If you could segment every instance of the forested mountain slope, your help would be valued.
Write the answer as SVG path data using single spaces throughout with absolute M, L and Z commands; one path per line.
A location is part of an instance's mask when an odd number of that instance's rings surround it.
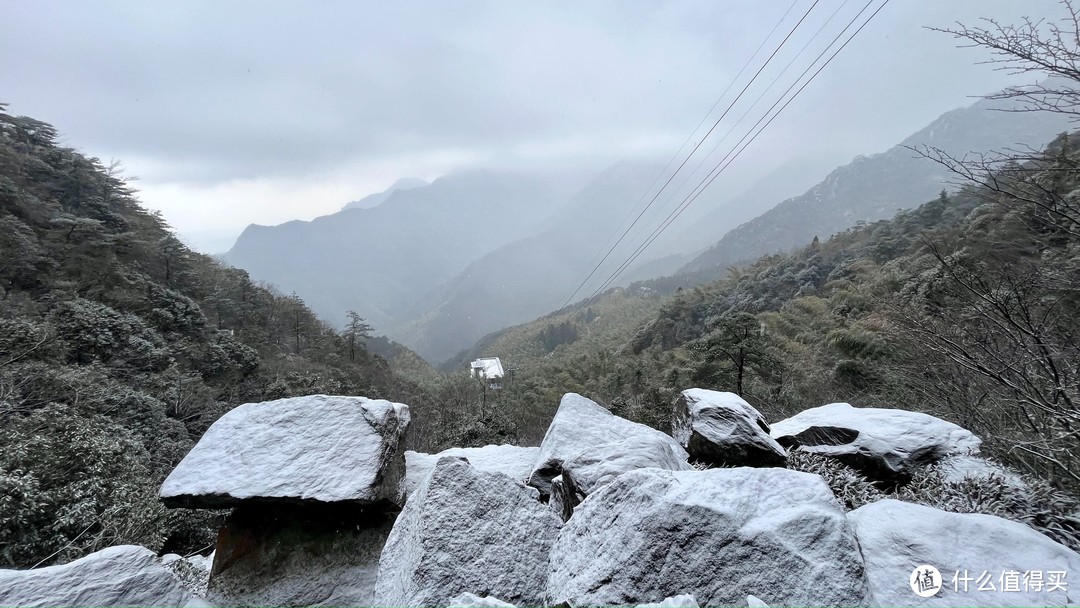
M 987 179 L 898 215 L 844 231 L 827 241 L 814 241 L 793 254 L 767 256 L 723 280 L 687 289 L 676 288 L 678 277 L 638 284 L 485 338 L 469 355 L 501 355 L 515 371 L 514 384 L 501 396 L 504 415 L 524 423 L 549 417 L 555 393 L 573 389 L 609 405 L 618 414 L 667 429 L 673 399 L 681 388 L 693 386 L 738 392 L 774 421 L 824 403 L 846 401 L 862 406 L 897 407 L 939 414 L 979 434 L 988 453 L 1075 494 L 1080 487 L 1078 386 L 1080 353 L 1080 161 L 1080 135 L 1057 139 L 1047 152 L 963 167 L 944 159 L 958 175 L 973 172 Z M 526 437 L 539 430 L 529 426 L 519 431 Z M 658 295 L 676 289 L 674 297 Z
M 825 239 L 858 223 L 883 219 L 931 197 L 948 184 L 951 176 L 938 165 L 920 156 L 912 147 L 928 146 L 938 148 L 952 155 L 982 154 L 1007 148 L 1041 148 L 1054 137 L 1068 128 L 1068 118 L 1059 113 L 1013 112 L 995 110 L 1009 107 L 1004 101 L 981 100 L 971 106 L 950 111 L 887 151 L 869 156 L 862 156 L 830 173 L 824 180 L 803 194 L 785 201 L 769 211 L 731 230 L 714 245 L 678 271 L 714 279 L 723 277 L 729 266 L 750 261 L 764 255 L 785 252 L 809 242 L 815 236 Z
M 258 286 L 246 274 L 185 248 L 157 214 L 144 210 L 115 170 L 58 143 L 57 131 L 46 123 L 0 112 L 0 522 L 0 565 L 30 567 L 40 562 L 65 561 L 105 546 L 130 542 L 187 553 L 212 543 L 207 517 L 190 512 L 165 512 L 156 496 L 161 481 L 213 421 L 236 404 L 314 393 L 352 394 L 399 399 L 420 405 L 433 401 L 413 382 L 395 373 L 395 367 L 318 319 L 301 299 Z M 423 362 L 400 346 L 381 340 L 378 346 L 387 356 L 423 373 Z

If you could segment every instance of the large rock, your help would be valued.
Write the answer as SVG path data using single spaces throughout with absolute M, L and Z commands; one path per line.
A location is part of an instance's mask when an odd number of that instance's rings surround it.
M 505 602 L 493 597 L 480 597 L 471 593 L 464 593 L 451 599 L 448 605 L 454 608 L 515 608 L 513 604 Z
M 716 465 L 785 466 L 788 454 L 770 435 L 770 428 L 760 413 L 737 394 L 703 389 L 689 389 L 683 391 L 675 403 L 672 422 L 672 436 L 684 447 L 693 458 Z
M 0 606 L 99 606 L 207 606 L 205 602 L 186 591 L 172 572 L 163 566 L 151 550 L 139 546 L 126 545 L 111 547 L 91 554 L 67 564 L 30 570 L 0 570 Z
M 585 497 L 622 474 L 632 470 L 647 468 L 658 468 L 676 471 L 694 469 L 685 460 L 674 453 L 667 438 L 663 438 L 650 434 L 641 434 L 616 442 L 589 447 L 578 454 L 564 461 L 562 465 L 562 475 L 552 480 L 551 500 L 559 504 L 565 520 L 571 516 L 573 508 L 581 502 Z M 557 487 L 556 480 L 561 478 L 561 487 Z
M 623 605 L 655 602 L 680 594 L 692 594 L 702 606 L 742 605 L 751 594 L 773 605 L 866 605 L 868 590 L 858 546 L 847 519 L 826 483 L 819 476 L 778 468 L 736 468 L 699 471 L 672 471 L 645 469 L 625 473 L 584 500 L 563 528 L 551 554 L 551 571 L 548 581 L 549 605 L 566 602 L 573 606 Z
M 212 604 L 227 606 L 359 606 L 372 605 L 380 555 L 394 522 L 393 515 L 373 507 L 365 509 L 352 503 L 291 505 L 254 503 L 242 505 L 233 512 L 219 532 L 212 571 L 206 597 Z
M 477 471 L 463 458 L 444 457 L 410 497 L 397 520 L 382 552 L 374 601 L 375 606 L 412 606 L 447 605 L 462 593 L 492 596 L 513 604 L 533 606 L 542 605 L 550 548 L 562 524 L 560 518 L 539 501 L 537 491 L 504 474 Z
M 229 507 L 250 499 L 260 500 L 374 503 L 385 500 L 398 502 L 402 500 L 400 485 L 405 469 L 402 446 L 410 412 L 405 405 L 360 397 L 314 395 L 238 406 L 215 422 L 163 483 L 159 494 L 167 506 L 204 508 Z
M 591 400 L 574 393 L 565 394 L 540 446 L 540 452 L 528 482 L 546 496 L 550 493 L 550 480 L 561 474 L 563 462 L 590 448 L 640 436 L 654 437 L 666 443 L 675 458 L 685 462 L 689 457 L 685 450 L 671 437 L 650 427 L 618 417 Z
M 515 479 L 523 482 L 528 479 L 539 452 L 539 447 L 521 447 L 510 445 L 488 445 L 483 447 L 465 448 L 450 448 L 436 454 L 430 454 L 412 451 L 405 451 L 406 467 L 404 486 L 406 496 L 414 491 L 433 468 L 439 459 L 446 456 L 465 457 L 475 469 L 482 471 L 504 473 Z
M 976 453 L 982 441 L 970 432 L 954 424 L 923 413 L 881 408 L 857 408 L 845 403 L 836 403 L 806 410 L 792 417 L 772 425 L 771 435 L 783 446 L 798 446 L 803 450 L 836 458 L 857 469 L 872 479 L 884 481 L 906 481 L 917 467 L 932 463 L 948 455 Z
M 950 513 L 929 507 L 889 499 L 863 506 L 848 514 L 860 544 L 873 597 L 880 606 L 918 605 L 931 606 L 1072 606 L 1080 604 L 1080 592 L 1068 578 L 1080 571 L 1080 555 L 1022 524 L 987 515 Z M 909 582 L 913 570 L 924 565 L 934 566 L 941 574 L 941 589 L 934 595 L 925 599 L 916 595 Z M 1069 573 L 1064 580 L 1069 589 L 1048 591 L 1051 571 Z M 1030 581 L 1030 572 L 1037 572 L 1042 582 L 1041 590 L 1035 591 Z M 985 572 L 993 591 L 981 578 Z M 1010 591 L 1002 590 L 1007 583 Z

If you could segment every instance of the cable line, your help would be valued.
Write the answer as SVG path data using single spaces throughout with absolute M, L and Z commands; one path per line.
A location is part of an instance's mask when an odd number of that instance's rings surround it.
M 855 22 L 858 18 L 874 1 L 870 0 L 860 11 L 803 73 L 758 121 L 713 170 L 699 185 L 668 218 L 666 222 L 652 233 L 651 237 L 638 248 L 586 301 L 590 301 L 600 294 L 653 242 L 708 187 L 775 119 L 865 27 L 890 1 L 885 0 L 856 30 L 814 73 L 768 120 L 748 141 L 746 139 L 753 131 L 798 83 L 801 79 L 813 66 L 839 39 Z M 747 143 L 739 148 L 743 141 Z
M 770 55 L 722 114 L 674 172 L 628 228 L 624 232 L 582 283 L 568 299 L 564 306 L 570 302 L 577 293 L 606 260 L 634 226 L 662 193 L 709 136 L 726 116 L 743 95 L 805 20 L 812 10 L 816 7 L 820 0 L 815 0 L 809 8 Z

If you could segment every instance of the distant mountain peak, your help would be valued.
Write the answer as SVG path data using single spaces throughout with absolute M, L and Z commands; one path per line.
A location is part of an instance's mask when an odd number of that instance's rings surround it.
M 372 194 L 358 200 L 352 201 L 343 206 L 342 211 L 349 209 L 360 208 L 369 208 L 377 206 L 386 201 L 393 192 L 413 189 L 421 187 L 428 186 L 428 182 L 422 179 L 413 177 L 403 177 L 394 182 L 391 186 L 384 191 Z

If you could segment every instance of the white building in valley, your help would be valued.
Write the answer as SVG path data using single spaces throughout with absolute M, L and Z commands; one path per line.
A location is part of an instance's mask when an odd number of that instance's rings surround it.
M 482 358 L 472 361 L 470 365 L 470 372 L 473 378 L 486 379 L 488 382 L 488 388 L 498 390 L 503 388 L 502 384 L 505 373 L 502 363 L 498 357 L 491 357 L 487 358 Z

